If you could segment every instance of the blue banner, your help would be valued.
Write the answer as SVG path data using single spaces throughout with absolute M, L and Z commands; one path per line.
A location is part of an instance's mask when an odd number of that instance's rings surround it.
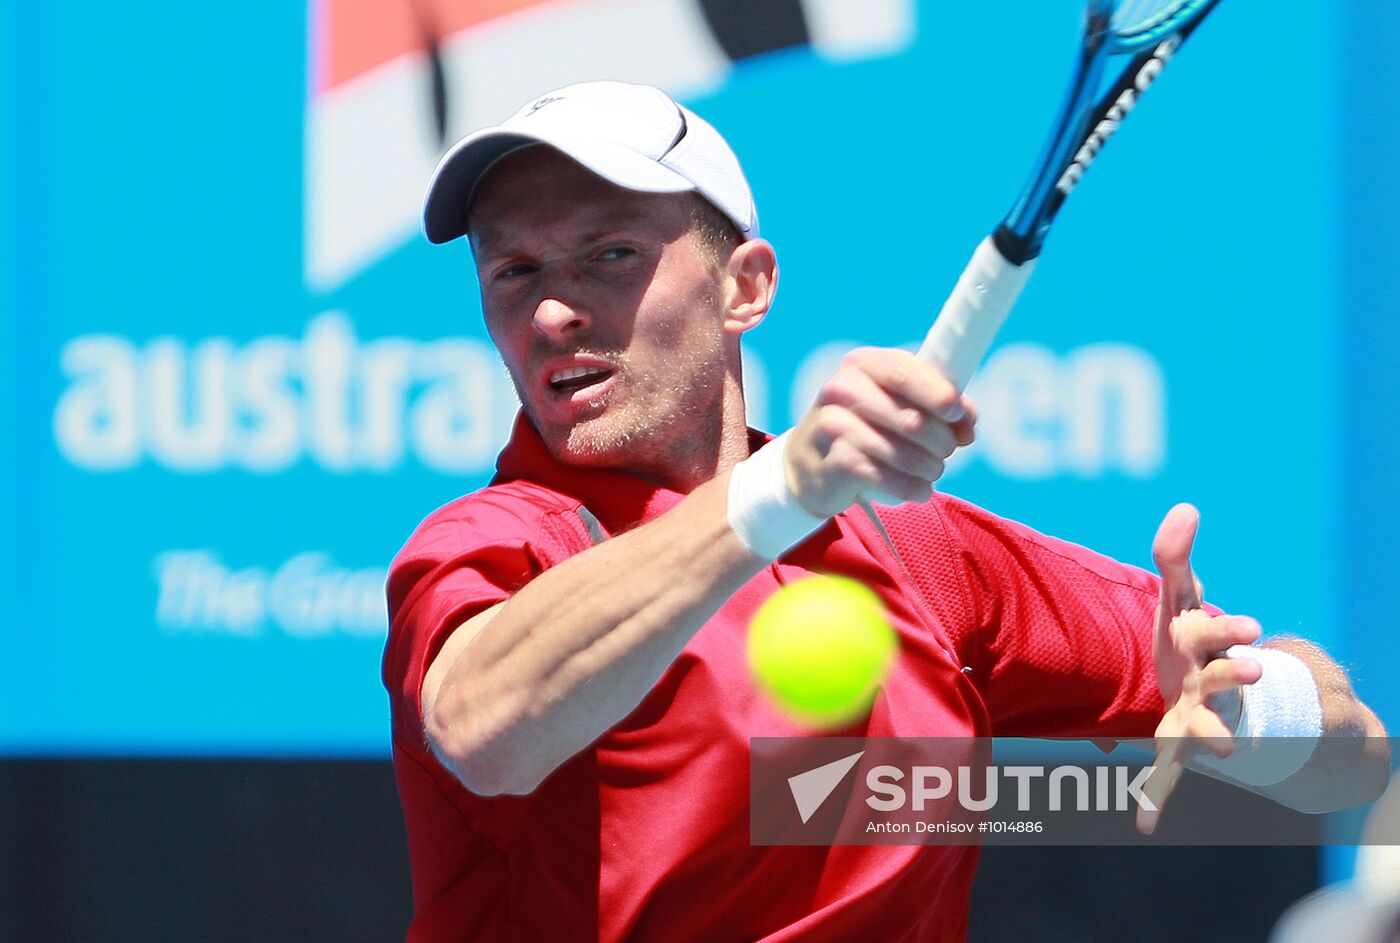
M 11 8 L 12 43 L 23 50 L 0 111 L 8 135 L 3 319 L 6 573 L 11 610 L 0 752 L 385 755 L 388 705 L 377 675 L 385 630 L 383 583 L 388 562 L 427 512 L 487 482 L 517 405 L 484 330 L 467 246 L 430 247 L 417 231 L 421 191 L 446 144 L 555 85 L 605 77 L 662 85 L 708 117 L 740 154 L 783 271 L 776 310 L 747 340 L 751 422 L 777 432 L 794 421 L 845 349 L 918 342 L 975 246 L 1012 202 L 1055 109 L 1080 30 L 1078 3 L 1022 3 L 1011 26 L 1004 5 L 826 0 L 748 6 L 775 19 L 762 37 L 697 0 L 587 0 L 467 2 L 168 4 L 122 12 L 83 1 Z M 1036 275 L 971 390 L 981 409 L 978 444 L 955 463 L 942 487 L 1006 516 L 1146 567 L 1154 528 L 1173 502 L 1192 500 L 1204 514 L 1196 562 L 1213 602 L 1260 617 L 1266 628 L 1338 645 L 1340 397 L 1339 182 L 1339 12 L 1304 3 L 1259 42 L 1246 4 L 1227 1 L 1183 51 L 1083 183 L 1052 234 Z

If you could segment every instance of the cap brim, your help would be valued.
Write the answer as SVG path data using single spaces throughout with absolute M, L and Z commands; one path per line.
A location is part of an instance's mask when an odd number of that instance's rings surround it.
M 467 136 L 453 146 L 438 164 L 428 188 L 424 205 L 424 230 L 429 241 L 438 244 L 447 242 L 466 234 L 469 205 L 481 180 L 496 162 L 512 152 L 532 145 L 543 144 L 558 150 L 592 172 L 618 186 L 641 192 L 683 192 L 696 189 L 691 181 L 643 154 L 613 142 L 577 137 L 566 140 L 540 135 L 531 135 L 491 128 Z

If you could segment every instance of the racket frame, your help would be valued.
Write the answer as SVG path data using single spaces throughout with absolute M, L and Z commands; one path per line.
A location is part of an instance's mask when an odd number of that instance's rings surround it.
M 939 367 L 960 392 L 966 386 L 1028 280 L 1051 224 L 1074 187 L 1149 85 L 1219 0 L 1193 0 L 1163 18 L 1155 29 L 1135 34 L 1120 46 L 1111 30 L 1114 0 L 1089 0 L 1076 67 L 1054 122 L 1023 189 L 1005 218 L 979 245 L 918 351 L 918 357 Z M 1109 59 L 1115 54 L 1137 50 L 1114 83 L 1100 95 L 1097 91 Z

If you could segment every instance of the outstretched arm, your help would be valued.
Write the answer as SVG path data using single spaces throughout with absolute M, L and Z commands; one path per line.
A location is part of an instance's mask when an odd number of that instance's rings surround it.
M 506 601 L 480 613 L 453 631 L 427 670 L 421 702 L 428 741 L 441 761 L 470 789 L 480 794 L 523 794 L 635 709 L 691 637 L 739 587 L 767 565 L 769 558 L 756 553 L 733 531 L 729 505 L 729 472 L 703 484 L 658 519 L 587 550 L 542 573 Z M 895 499 L 925 498 L 953 448 L 970 443 L 974 421 L 967 403 L 938 371 L 903 351 L 869 348 L 853 353 L 820 392 L 815 404 L 783 444 L 786 461 L 770 467 L 786 478 L 774 483 L 805 509 L 811 529 L 864 494 L 892 495 Z
M 1259 683 L 1266 669 L 1242 648 L 1227 656 L 1226 649 L 1256 642 L 1262 631 L 1256 620 L 1241 616 L 1207 616 L 1201 612 L 1201 588 L 1191 569 L 1190 555 L 1199 520 L 1196 508 L 1180 504 L 1167 514 L 1154 540 L 1153 556 L 1162 578 L 1154 632 L 1154 659 L 1166 710 L 1157 732 L 1157 770 L 1144 793 L 1161 809 L 1193 751 L 1207 749 L 1219 756 L 1229 756 L 1240 717 L 1242 687 Z M 1301 639 L 1275 638 L 1260 645 L 1298 658 L 1311 675 L 1320 712 L 1320 734 L 1305 765 L 1281 781 L 1250 788 L 1290 807 L 1309 812 L 1328 811 L 1372 801 L 1385 789 L 1389 771 L 1389 747 L 1382 724 L 1356 696 L 1344 671 L 1318 647 Z M 1149 833 L 1155 828 L 1159 813 L 1139 809 L 1138 829 Z
M 422 708 L 429 743 L 441 761 L 468 788 L 481 795 L 528 794 L 555 769 L 633 710 L 691 637 L 731 594 L 767 564 L 744 546 L 725 522 L 725 475 L 704 484 L 658 519 L 569 558 L 532 580 L 507 601 L 482 612 L 452 632 L 426 672 L 422 693 Z

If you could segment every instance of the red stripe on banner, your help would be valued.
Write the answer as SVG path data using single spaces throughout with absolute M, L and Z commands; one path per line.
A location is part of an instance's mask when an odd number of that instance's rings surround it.
M 329 90 L 402 55 L 423 51 L 427 45 L 425 31 L 430 29 L 440 43 L 455 33 L 508 13 L 555 0 L 313 0 L 314 88 L 318 94 Z

